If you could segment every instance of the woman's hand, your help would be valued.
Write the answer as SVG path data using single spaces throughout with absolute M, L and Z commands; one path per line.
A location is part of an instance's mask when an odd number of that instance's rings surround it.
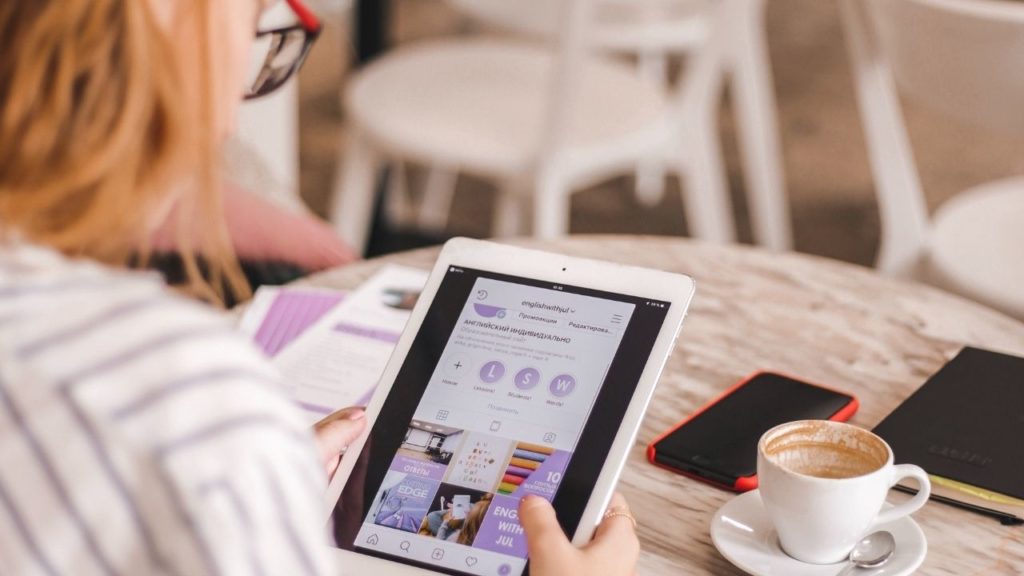
M 329 480 L 333 477 L 342 455 L 349 445 L 357 439 L 365 427 L 364 409 L 356 407 L 341 409 L 326 417 L 314 425 L 314 432 L 319 452 Z
M 593 540 L 582 548 L 576 548 L 569 542 L 558 522 L 553 508 L 544 498 L 530 495 L 521 501 L 519 508 L 519 519 L 527 537 L 531 574 L 538 576 L 563 576 L 571 574 L 586 574 L 590 576 L 630 576 L 635 574 L 640 548 L 633 524 L 628 515 L 628 507 L 624 498 L 617 492 L 613 497 L 609 509 L 621 513 L 604 519 L 598 527 Z

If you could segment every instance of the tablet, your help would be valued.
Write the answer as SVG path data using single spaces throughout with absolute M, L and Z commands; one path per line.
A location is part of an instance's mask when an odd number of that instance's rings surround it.
M 658 379 L 672 348 L 694 290 L 693 280 L 685 276 L 459 238 L 446 243 L 367 408 L 368 432 L 349 448 L 328 491 L 329 521 L 342 574 L 451 574 L 516 576 L 529 573 L 525 535 L 517 519 L 518 502 L 526 493 L 551 500 L 563 528 L 577 546 L 589 541 L 605 510 Z

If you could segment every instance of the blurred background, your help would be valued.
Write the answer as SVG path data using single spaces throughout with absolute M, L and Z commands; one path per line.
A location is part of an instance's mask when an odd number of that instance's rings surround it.
M 769 0 L 766 5 L 765 22 L 778 111 L 779 133 L 796 250 L 871 266 L 879 245 L 879 212 L 855 95 L 851 68 L 844 44 L 837 3 L 818 0 Z M 315 212 L 326 216 L 338 154 L 340 132 L 346 128 L 339 94 L 352 69 L 355 46 L 353 13 L 338 2 L 317 3 L 327 27 L 301 73 L 299 92 L 301 195 Z M 925 195 L 931 209 L 958 192 L 982 182 L 1024 172 L 1024 138 L 1010 138 L 980 130 L 906 101 L 904 109 Z M 623 233 L 685 235 L 687 230 L 681 199 L 671 178 L 662 202 L 652 208 L 639 205 L 632 192 L 632 178 L 627 175 L 573 195 L 571 233 Z M 485 28 L 444 0 L 391 0 L 389 34 L 392 47 L 431 38 L 471 34 Z M 493 198 L 487 182 L 461 177 L 446 233 L 488 237 Z M 727 86 L 720 117 L 723 151 L 741 239 L 749 243 L 751 234 L 746 215 L 742 174 Z M 400 240 L 389 248 L 401 248 Z
M 1002 0 L 598 0 L 565 4 L 564 0 L 308 0 L 326 25 L 295 86 L 243 109 L 240 141 L 264 148 L 263 176 L 239 179 L 252 188 L 275 188 L 328 220 L 359 253 L 370 256 L 437 243 L 455 234 L 475 237 L 606 233 L 686 236 L 816 254 L 928 281 L 1024 318 L 1024 303 L 1016 292 L 1024 270 L 1015 246 L 1024 241 L 1012 219 L 1024 218 L 1024 134 L 1016 98 L 1024 93 L 1024 5 Z M 550 203 L 536 189 L 551 184 L 561 200 Z M 497 46 L 461 42 L 473 38 L 497 38 Z M 988 194 L 962 192 L 985 184 Z M 941 205 L 956 206 L 937 218 Z M 668 55 L 657 52 L 667 38 Z M 242 163 L 244 174 L 260 172 Z

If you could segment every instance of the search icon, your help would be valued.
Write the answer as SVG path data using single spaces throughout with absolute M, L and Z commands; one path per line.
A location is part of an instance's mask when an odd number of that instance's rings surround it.
M 402 551 L 408 552 L 410 548 L 410 544 L 409 541 L 402 541 L 399 546 Z

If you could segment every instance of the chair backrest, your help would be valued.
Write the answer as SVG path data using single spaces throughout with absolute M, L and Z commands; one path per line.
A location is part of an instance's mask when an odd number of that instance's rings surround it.
M 639 53 L 657 51 L 669 53 L 688 52 L 704 42 L 709 32 L 705 18 L 710 0 L 596 0 L 592 9 L 593 22 L 588 41 L 591 47 L 626 53 Z M 561 23 L 558 14 L 561 2 L 557 0 L 448 0 L 454 7 L 477 20 L 493 26 L 520 34 L 544 38 L 556 37 L 561 31 Z
M 634 0 L 539 0 L 549 4 L 542 11 L 547 26 L 558 32 L 546 37 L 554 53 L 555 58 L 550 73 L 549 93 L 546 100 L 545 120 L 540 144 L 540 164 L 557 164 L 556 156 L 564 150 L 571 125 L 575 120 L 574 108 L 582 99 L 580 93 L 584 81 L 583 74 L 596 31 L 600 8 L 609 6 L 628 4 Z M 508 10 L 496 5 L 490 0 L 451 0 L 465 6 L 474 4 L 478 7 L 508 14 Z M 689 98 L 695 98 L 697 90 L 690 87 L 693 83 L 688 80 L 687 89 L 681 90 L 677 98 L 681 105 Z M 530 0 L 521 5 L 516 2 L 516 9 L 525 10 L 539 7 Z M 668 5 L 681 0 L 641 0 L 656 5 Z M 524 23 L 537 15 L 533 14 L 530 18 L 518 18 L 517 22 Z M 712 68 L 711 63 L 704 66 L 698 63 L 695 68 Z
M 564 148 L 573 116 L 573 106 L 578 104 L 583 82 L 582 78 L 583 66 L 596 33 L 599 11 L 602 6 L 621 5 L 633 0 L 547 0 L 559 7 L 553 20 L 557 23 L 558 33 L 551 39 L 556 55 L 551 77 L 550 90 L 540 158 L 550 160 Z M 711 34 L 703 49 L 688 63 L 691 69 L 679 79 L 675 88 L 674 103 L 677 113 L 671 116 L 671 121 L 682 125 L 693 120 L 685 113 L 696 114 L 710 109 L 719 94 L 722 78 L 725 46 L 722 35 Z M 717 25 L 722 19 L 722 11 L 716 3 L 705 18 L 709 27 Z M 668 5 L 679 0 L 654 0 L 662 5 Z M 763 3 L 764 0 L 748 0 Z
M 565 123 L 571 118 L 570 108 L 579 82 L 578 73 L 587 51 L 592 49 L 639 55 L 641 77 L 675 92 L 675 106 L 680 110 L 703 111 L 720 93 L 726 47 L 715 41 L 712 29 L 721 18 L 718 0 L 449 0 L 450 4 L 478 21 L 518 34 L 551 42 L 557 53 L 543 146 L 549 152 L 558 149 L 567 130 Z M 689 61 L 687 74 L 680 75 L 674 86 L 667 86 L 665 69 L 644 69 L 646 57 L 697 49 Z M 681 114 L 676 114 L 676 121 L 684 121 Z M 663 68 L 664 60 L 655 58 Z
M 916 275 L 927 237 L 929 217 L 900 106 L 896 85 L 915 101 L 975 125 L 1001 131 L 1024 132 L 1024 5 L 1002 0 L 839 0 L 842 21 L 853 68 L 854 78 L 881 215 L 882 245 L 875 265 L 886 274 Z
M 951 116 L 987 129 L 1024 135 L 1024 2 L 1004 0 L 869 0 L 873 26 L 894 78 L 902 93 L 914 100 Z

